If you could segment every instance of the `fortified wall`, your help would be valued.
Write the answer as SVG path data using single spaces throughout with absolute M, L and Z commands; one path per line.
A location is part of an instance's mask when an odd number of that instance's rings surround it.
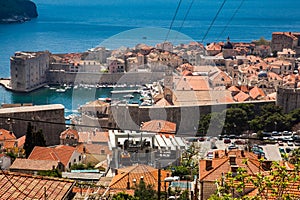
M 283 107 L 283 111 L 284 113 L 288 113 L 293 110 L 299 108 L 300 108 L 300 89 L 290 88 L 278 88 L 277 93 L 277 99 L 276 104 L 279 106 Z
M 36 126 L 37 130 L 41 129 L 43 134 L 46 141 L 47 146 L 55 145 L 59 144 L 60 140 L 59 137 L 61 132 L 65 130 L 65 124 L 64 126 L 65 121 L 64 116 L 64 106 L 59 104 L 52 105 L 32 106 L 25 106 L 8 108 L 4 108 L 0 109 L 0 123 L 3 128 L 11 131 L 15 134 L 17 138 L 24 136 L 26 134 L 27 128 L 29 121 L 35 128 Z M 54 124 L 56 123 L 62 123 L 60 124 Z
M 117 84 L 115 83 L 124 84 L 138 84 L 151 83 L 162 79 L 164 74 L 163 72 L 139 72 L 117 73 L 90 73 L 78 72 L 80 73 L 72 72 L 50 71 L 47 73 L 48 84 Z
M 198 128 L 199 121 L 202 116 L 212 112 L 221 112 L 227 108 L 240 104 L 241 103 L 233 103 L 229 104 L 202 105 L 196 106 L 170 106 L 166 107 L 144 106 L 140 106 L 132 104 L 127 105 L 123 104 L 111 105 L 111 112 L 109 115 L 107 123 L 109 128 L 119 128 L 125 130 L 139 130 L 142 122 L 146 122 L 152 120 L 165 120 L 176 123 L 177 133 L 178 135 L 187 136 L 195 136 Z M 260 106 L 267 104 L 275 104 L 275 101 L 254 101 L 252 102 L 246 102 L 254 105 L 254 112 L 258 114 Z M 103 125 L 103 121 L 100 123 L 98 118 L 89 118 L 89 120 L 85 120 L 84 123 L 89 125 L 98 126 Z M 211 134 L 214 136 L 221 134 L 222 128 L 216 129 L 213 123 L 214 128 Z

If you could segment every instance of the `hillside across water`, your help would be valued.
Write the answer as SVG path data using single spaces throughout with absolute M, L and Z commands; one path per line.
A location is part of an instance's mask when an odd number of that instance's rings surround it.
M 14 23 L 27 21 L 38 16 L 36 4 L 33 2 L 29 0 L 0 0 L 0 23 Z

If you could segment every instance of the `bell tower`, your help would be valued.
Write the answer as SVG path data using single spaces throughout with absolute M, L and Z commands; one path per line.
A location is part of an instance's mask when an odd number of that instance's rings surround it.
M 169 69 L 165 70 L 164 85 L 164 97 L 169 103 L 173 103 L 172 99 L 173 93 L 173 73 L 172 69 L 168 68 Z

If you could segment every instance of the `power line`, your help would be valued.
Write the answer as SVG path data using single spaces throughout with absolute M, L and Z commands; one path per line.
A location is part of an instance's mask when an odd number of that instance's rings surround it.
M 203 43 L 203 42 L 206 38 L 209 32 L 213 25 L 219 14 L 223 8 L 227 0 L 224 0 L 215 16 L 211 23 L 202 39 L 201 43 Z
M 241 3 L 240 4 L 235 11 L 230 19 L 227 23 L 225 27 L 224 27 L 222 31 L 219 35 L 217 41 L 218 41 L 225 31 L 236 15 L 242 6 L 245 0 L 241 0 Z
M 193 5 L 195 0 L 192 0 L 189 7 L 188 8 L 188 9 L 185 15 L 180 27 L 178 31 L 179 32 L 180 32 L 186 20 L 191 9 Z M 178 34 L 178 32 L 175 38 L 175 40 L 177 40 Z
M 28 122 L 38 123 L 42 123 L 56 125 L 72 126 L 77 127 L 94 128 L 98 128 L 110 130 L 123 130 L 123 129 L 115 127 L 115 128 L 103 126 L 89 125 L 82 124 L 66 123 L 55 122 L 39 120 L 30 119 L 26 119 L 14 117 L 6 117 L 0 116 L 0 119 L 5 119 L 10 118 L 12 120 Z M 136 131 L 143 131 L 139 129 L 134 129 L 130 128 L 125 130 Z M 159 131 L 159 133 L 164 133 L 171 134 L 173 133 L 163 131 Z M 152 133 L 156 133 L 158 132 L 148 131 L 145 130 L 145 132 Z M 174 134 L 175 136 L 175 133 Z
M 175 20 L 179 9 L 182 2 L 182 0 L 179 0 L 177 7 L 172 20 L 169 28 L 164 42 L 166 42 L 169 36 L 169 34 L 173 26 L 173 24 Z

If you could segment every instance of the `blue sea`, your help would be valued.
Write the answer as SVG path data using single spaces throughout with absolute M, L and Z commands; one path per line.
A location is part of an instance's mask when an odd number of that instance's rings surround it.
M 219 14 L 215 19 L 216 14 L 224 0 L 187 0 L 182 1 L 172 25 L 172 30 L 168 33 L 179 0 L 108 0 L 34 0 L 38 8 L 39 17 L 23 24 L 0 25 L 0 77 L 10 77 L 9 58 L 17 51 L 29 51 L 48 50 L 54 53 L 75 52 L 80 52 L 96 46 L 105 46 L 111 49 L 123 46 L 132 47 L 138 43 L 145 43 L 151 45 L 168 40 L 175 44 L 197 41 L 205 43 L 216 41 L 225 41 L 228 35 L 232 41 L 243 41 L 248 42 L 263 37 L 270 40 L 272 32 L 283 31 L 300 32 L 300 1 L 292 0 L 227 0 Z M 74 109 L 74 104 L 71 93 L 58 94 L 50 92 L 47 88 L 27 94 L 11 93 L 0 86 L 0 103 L 17 103 L 32 102 L 36 104 L 55 103 L 63 103 L 68 110 Z M 88 99 L 82 99 L 75 103 L 81 104 Z M 109 92 L 104 91 L 99 93 L 98 97 Z M 187 15 L 188 8 L 193 1 L 193 5 Z M 211 26 L 214 17 L 216 22 Z

